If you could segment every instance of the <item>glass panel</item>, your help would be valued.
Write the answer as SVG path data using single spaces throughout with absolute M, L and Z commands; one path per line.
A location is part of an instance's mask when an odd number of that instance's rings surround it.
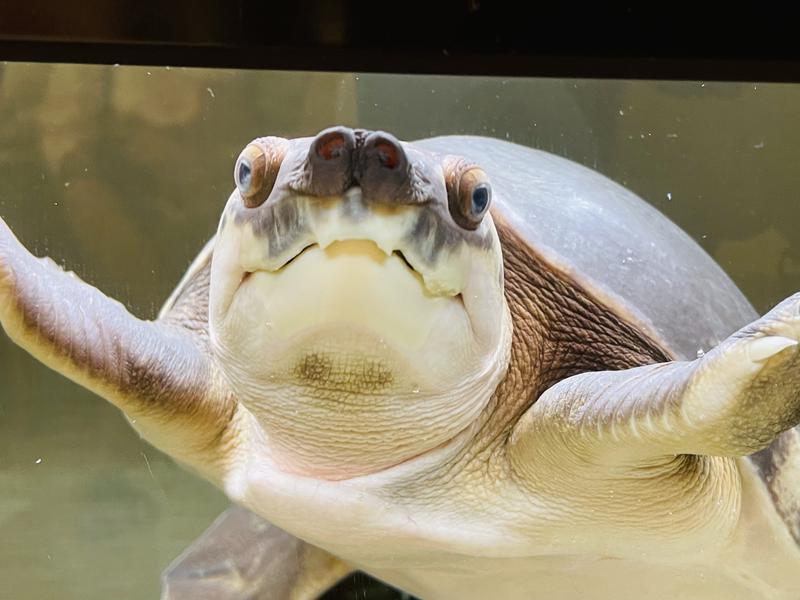
M 797 166 L 800 143 L 800 86 L 687 82 L 646 82 L 369 75 L 5 63 L 0 66 L 0 213 L 30 250 L 52 257 L 144 317 L 153 317 L 194 256 L 215 229 L 219 214 L 232 188 L 232 166 L 240 150 L 251 139 L 260 135 L 307 136 L 335 123 L 386 130 L 405 140 L 454 132 L 494 136 L 549 151 L 592 167 L 640 194 L 691 234 L 728 272 L 761 313 L 795 290 L 800 276 L 800 171 Z M 117 410 L 39 364 L 2 336 L 0 349 L 0 598 L 157 598 L 160 573 L 228 504 L 222 494 L 140 440 Z

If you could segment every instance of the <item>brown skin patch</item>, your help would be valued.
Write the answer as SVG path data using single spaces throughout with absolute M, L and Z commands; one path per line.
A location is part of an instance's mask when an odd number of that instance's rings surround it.
M 517 380 L 525 383 L 529 392 L 522 408 L 527 409 L 543 391 L 561 380 L 582 372 L 626 369 L 642 365 L 670 360 L 668 352 L 627 322 L 617 311 L 600 303 L 586 290 L 549 266 L 503 220 L 496 220 L 497 230 L 504 250 L 505 288 L 514 326 L 512 353 L 516 353 L 504 385 Z
M 292 371 L 295 379 L 307 387 L 332 391 L 338 391 L 355 394 L 373 393 L 388 389 L 394 382 L 393 372 L 380 361 L 366 357 L 350 357 L 327 353 L 313 352 L 304 355 L 296 362 Z
M 480 455 L 482 450 L 494 451 L 501 448 L 515 424 L 544 391 L 559 381 L 583 372 L 626 369 L 642 365 L 671 360 L 667 351 L 625 320 L 618 312 L 602 303 L 581 286 L 553 268 L 500 217 L 493 215 L 503 250 L 505 290 L 513 324 L 511 355 L 507 375 L 499 385 L 487 408 L 489 416 L 482 430 L 477 434 L 476 445 L 468 451 L 471 458 Z

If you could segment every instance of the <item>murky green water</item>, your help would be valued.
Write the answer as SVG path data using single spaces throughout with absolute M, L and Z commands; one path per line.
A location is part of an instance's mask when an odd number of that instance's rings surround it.
M 719 261 L 761 312 L 800 287 L 800 85 L 623 82 L 280 73 L 146 68 L 5 64 L 0 65 L 0 213 L 30 249 L 62 262 L 143 317 L 152 317 L 212 230 L 232 186 L 231 170 L 237 153 L 251 138 L 262 135 L 304 136 L 336 123 L 390 131 L 405 139 L 452 132 L 491 135 L 544 149 L 593 167 L 633 189 L 685 228 Z M 137 438 L 117 410 L 40 365 L 0 335 L 0 599 L 157 598 L 159 572 L 227 505 L 221 493 L 185 472 Z

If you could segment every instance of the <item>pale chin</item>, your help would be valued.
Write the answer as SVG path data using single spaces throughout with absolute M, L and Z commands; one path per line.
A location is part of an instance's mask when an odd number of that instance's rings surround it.
M 224 354 L 232 358 L 228 363 L 235 372 L 235 379 L 243 386 L 253 385 L 256 391 L 262 386 L 317 387 L 353 396 L 400 396 L 420 393 L 446 393 L 464 385 L 469 387 L 470 374 L 484 371 L 464 318 L 462 308 L 442 312 L 427 331 L 400 330 L 383 327 L 374 329 L 365 325 L 338 321 L 314 324 L 301 328 L 287 336 L 270 336 L 271 326 L 255 326 L 251 323 L 239 323 L 238 331 L 230 330 L 218 343 L 224 344 Z M 259 360 L 235 360 L 237 356 L 259 357 Z

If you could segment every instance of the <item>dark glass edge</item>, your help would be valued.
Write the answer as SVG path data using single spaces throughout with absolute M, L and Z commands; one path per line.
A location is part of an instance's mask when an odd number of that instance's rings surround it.
M 78 42 L 15 40 L 0 40 L 0 61 L 123 65 L 160 66 L 342 72 L 533 77 L 669 80 L 780 82 L 800 82 L 800 60 L 763 58 L 752 59 L 654 56 L 581 56 L 514 54 L 478 54 L 451 52 L 390 51 L 377 48 L 355 49 L 320 47 L 236 47 L 207 44 L 129 43 L 82 41 Z

